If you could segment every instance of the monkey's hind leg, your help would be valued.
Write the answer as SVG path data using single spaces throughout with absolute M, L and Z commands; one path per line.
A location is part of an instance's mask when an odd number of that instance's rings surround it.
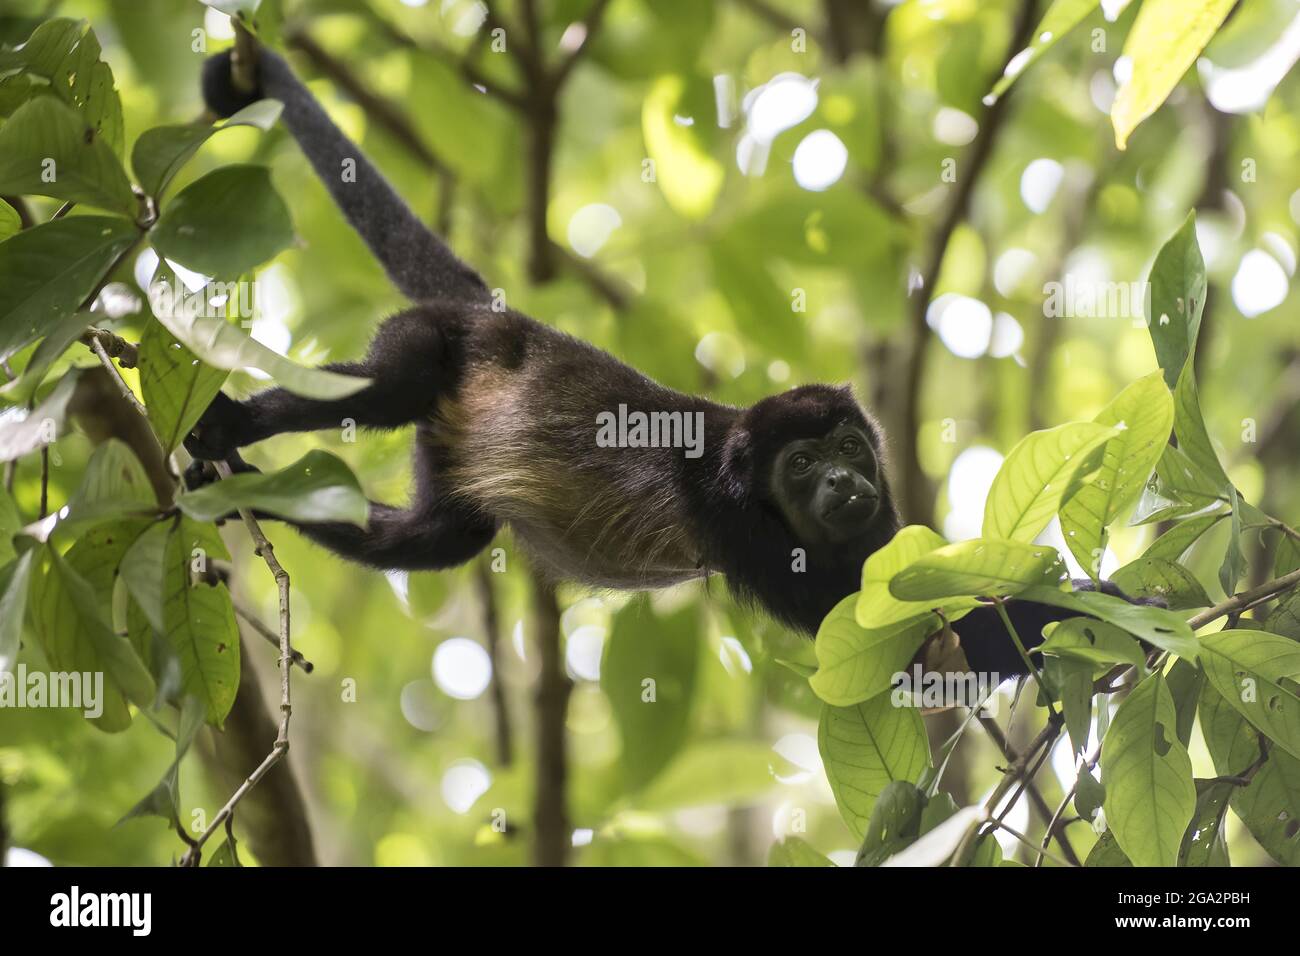
M 211 460 L 227 458 L 232 451 L 280 433 L 343 427 L 348 421 L 364 427 L 395 428 L 426 418 L 434 407 L 440 390 L 449 386 L 460 365 L 448 346 L 448 332 L 455 318 L 426 307 L 418 307 L 393 316 L 381 325 L 363 361 L 325 365 L 325 370 L 372 380 L 368 386 L 352 395 L 333 400 L 309 399 L 282 388 L 266 389 L 239 403 L 219 392 L 184 444 L 195 458 Z

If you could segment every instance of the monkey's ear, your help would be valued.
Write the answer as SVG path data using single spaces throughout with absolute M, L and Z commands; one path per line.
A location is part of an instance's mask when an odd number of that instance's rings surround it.
M 746 497 L 752 488 L 755 466 L 755 456 L 753 435 L 745 428 L 735 428 L 729 433 L 724 446 L 722 458 L 722 479 L 727 493 L 737 497 Z

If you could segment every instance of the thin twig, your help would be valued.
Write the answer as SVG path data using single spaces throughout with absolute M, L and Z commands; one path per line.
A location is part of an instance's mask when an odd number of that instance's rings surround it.
M 194 866 L 198 864 L 201 848 L 208 839 L 234 812 L 239 803 L 274 766 L 287 754 L 290 745 L 288 733 L 292 710 L 291 701 L 290 590 L 289 576 L 275 557 L 273 546 L 266 537 L 257 521 L 247 509 L 240 509 L 239 514 L 254 543 L 255 551 L 266 563 L 276 581 L 279 599 L 279 640 L 280 656 L 279 663 L 281 692 L 280 717 L 276 739 L 270 752 L 258 767 L 247 777 L 181 859 L 181 866 Z M 229 462 L 219 461 L 213 464 L 223 481 L 233 475 Z
M 1064 828 L 1057 830 L 1057 818 L 1051 811 L 1037 785 L 1031 784 L 1027 789 L 1029 798 L 1046 824 L 1044 839 L 1045 844 L 1055 837 L 1063 853 L 1074 867 L 1082 864 L 1068 840 Z M 995 720 L 988 717 L 979 717 L 980 723 L 1008 762 L 1013 764 L 1018 757 Z
M 1078 861 L 1068 862 L 1060 857 L 1047 851 L 1042 847 L 1036 845 L 1026 836 L 1000 820 L 992 820 L 988 824 L 996 829 L 1002 829 L 1030 849 L 1052 860 L 1062 866 L 1071 867 L 1078 867 L 1082 865 Z
M 1032 662 L 1026 649 L 1005 608 L 1005 599 L 994 596 L 993 601 L 997 612 L 1008 632 L 1024 664 L 1040 689 L 1050 715 L 1055 717 L 1056 711 L 1049 693 L 1038 670 Z
M 263 623 L 258 616 L 232 597 L 232 604 L 236 614 L 240 617 L 258 634 L 275 646 L 279 647 L 279 635 Z M 299 667 L 306 673 L 312 673 L 315 666 L 296 649 L 290 648 L 290 654 L 293 664 Z

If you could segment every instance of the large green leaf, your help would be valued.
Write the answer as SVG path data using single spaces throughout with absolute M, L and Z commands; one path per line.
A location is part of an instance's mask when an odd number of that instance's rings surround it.
M 1117 427 L 1121 430 L 1106 442 L 1099 470 L 1085 479 L 1060 509 L 1060 523 L 1066 543 L 1080 564 L 1095 577 L 1106 542 L 1106 528 L 1138 499 L 1168 440 L 1174 420 L 1174 402 L 1158 372 L 1133 382 L 1096 416 L 1094 421 L 1101 425 Z
M 876 799 L 891 781 L 916 782 L 930 764 L 929 743 L 919 711 L 910 707 L 894 707 L 888 692 L 851 707 L 823 706 L 819 728 L 818 743 L 826 773 L 842 817 L 858 838 L 864 836 Z
M 332 400 L 353 394 L 367 387 L 371 380 L 300 365 L 271 350 L 228 322 L 223 316 L 240 297 L 231 293 L 231 283 L 211 283 L 195 294 L 203 300 L 196 303 L 170 268 L 163 263 L 150 286 L 149 297 L 153 313 L 174 337 L 207 365 L 229 372 L 251 366 L 271 376 L 283 387 L 301 396 L 322 400 Z M 223 305 L 217 305 L 214 299 L 224 294 L 228 297 Z
M 263 166 L 236 164 L 219 168 L 190 184 L 167 203 L 151 233 L 151 240 L 159 254 L 201 274 L 221 279 L 234 279 L 267 261 L 292 243 L 294 235 L 288 208 L 272 184 L 268 170 Z
M 1122 54 L 1131 61 L 1131 73 L 1118 89 L 1110 111 L 1117 147 L 1124 149 L 1133 130 L 1163 103 L 1209 41 L 1235 4 L 1237 0 L 1144 0 L 1125 42 Z
M 983 529 L 984 537 L 1030 542 L 1045 528 L 1057 511 L 1075 475 L 1087 461 L 1090 453 L 1118 433 L 1115 428 L 1093 422 L 1078 422 L 1030 433 L 1013 448 L 1003 463 L 990 489 L 986 502 Z
M 1056 587 L 1033 586 L 1025 589 L 1017 596 L 1021 599 L 1061 607 L 1110 623 L 1135 636 L 1179 656 L 1195 660 L 1199 650 L 1197 639 L 1186 622 L 1176 614 L 1158 607 L 1131 604 L 1121 598 L 1094 591 L 1064 591 Z
M 185 518 L 169 533 L 162 572 L 165 599 L 163 607 L 164 636 L 180 660 L 183 692 L 197 696 L 204 704 L 208 722 L 220 727 L 232 705 L 239 686 L 240 660 L 239 633 L 230 596 L 224 584 L 212 584 L 193 573 L 195 561 L 228 556 L 215 527 Z
M 640 790 L 673 760 L 687 737 L 698 668 L 700 648 L 695 609 L 689 606 L 663 619 L 655 615 L 647 600 L 637 600 L 616 614 L 601 666 L 601 684 L 613 712 L 623 746 L 619 761 L 627 790 Z
M 63 320 L 75 314 L 98 286 L 115 261 L 139 238 L 139 233 L 131 223 L 115 217 L 74 216 L 35 226 L 0 243 L 0 286 L 5 292 L 0 298 L 0 356 L 6 356 L 53 330 Z
M 94 522 L 109 518 L 141 514 L 156 511 L 158 504 L 147 474 L 129 447 L 119 440 L 110 439 L 96 448 L 87 465 L 78 489 L 69 501 L 67 522 Z
M 1197 779 L 1195 783 L 1197 794 L 1196 805 L 1192 820 L 1186 831 L 1179 851 L 1177 865 L 1183 867 L 1230 866 L 1224 823 L 1230 798 L 1237 788 L 1235 782 Z
M 930 613 L 870 629 L 862 628 L 853 617 L 858 595 L 851 595 L 840 602 L 823 621 L 816 638 L 815 648 L 820 669 L 810 680 L 812 688 L 823 701 L 838 706 L 851 705 L 874 697 L 890 688 L 892 675 L 905 669 L 927 636 L 940 628 L 942 623 L 937 615 Z
M 261 100 L 246 107 L 218 125 L 197 123 L 193 124 L 160 126 L 147 130 L 137 138 L 131 154 L 131 163 L 143 190 L 151 196 L 158 197 L 180 169 L 211 136 L 222 130 L 240 126 L 254 127 L 264 131 L 269 130 L 280 116 L 284 104 L 274 100 Z
M 1300 820 L 1300 760 L 1278 747 L 1271 747 L 1266 760 L 1245 788 L 1237 787 L 1230 798 L 1230 806 L 1263 848 L 1281 865 L 1300 866 L 1300 840 L 1296 839 L 1296 821 Z M 1246 771 L 1260 756 L 1259 736 L 1253 728 L 1212 685 L 1202 688 L 1199 708 L 1200 726 L 1217 773 L 1226 776 L 1237 776 Z
M 88 137 L 85 125 L 77 113 L 53 97 L 41 96 L 24 103 L 0 128 L 0 192 L 19 195 L 40 195 L 73 201 L 135 217 L 138 203 L 119 160 L 109 145 L 99 137 Z
M 1139 683 L 1121 705 L 1103 742 L 1101 757 L 1102 781 L 1106 788 L 1104 808 L 1108 825 L 1126 856 L 1137 866 L 1175 866 L 1182 837 L 1195 808 L 1196 796 L 1190 757 L 1176 735 L 1176 715 L 1173 700 L 1160 674 L 1154 674 Z
M 14 404 L 28 403 L 44 381 L 49 370 L 85 332 L 92 323 L 89 314 L 82 312 L 72 312 L 45 330 L 44 338 L 32 352 L 20 375 L 0 387 L 0 395 Z
M 1085 19 L 1098 7 L 1100 0 L 1054 0 L 1033 32 L 1033 39 L 1029 47 L 1014 58 L 1013 64 L 994 86 L 991 93 L 992 98 L 1000 97 L 1022 73 L 1063 37 Z
M 22 229 L 22 221 L 17 211 L 7 202 L 0 200 L 0 241 L 8 238 Z
M 31 594 L 32 623 L 53 668 L 60 671 L 100 672 L 104 674 L 102 714 L 93 720 L 101 729 L 112 732 L 126 729 L 131 721 L 126 699 L 144 708 L 152 706 L 155 694 L 155 685 L 149 672 L 128 641 L 114 633 L 104 618 L 98 598 L 92 586 L 71 567 L 70 562 L 52 548 L 46 548 L 49 562 L 46 572 L 33 579 Z
M 1161 560 L 1179 563 L 1190 547 L 1223 518 L 1223 514 L 1207 514 L 1180 521 L 1154 541 L 1142 555 L 1142 559 Z
M 1058 554 L 1050 547 L 1011 541 L 984 539 L 972 539 L 943 547 L 920 557 L 894 577 L 890 585 L 890 594 L 901 600 L 919 601 L 938 600 L 960 596 L 1001 596 L 1012 595 L 1032 585 L 1046 585 L 1061 579 L 1064 566 Z
M 1242 716 L 1293 756 L 1300 757 L 1300 696 L 1295 683 L 1300 677 L 1300 642 L 1258 630 L 1232 629 L 1200 637 L 1203 650 L 1201 661 L 1209 682 Z
M 163 324 L 152 322 L 147 325 L 140 344 L 138 362 L 141 386 L 149 419 L 165 453 L 169 453 L 181 443 L 220 389 L 228 373 L 205 364 L 179 342 Z
M 15 50 L 0 52 L 0 73 L 21 67 L 25 75 L 37 76 L 49 83 L 33 87 L 34 91 L 49 92 L 76 111 L 84 127 L 94 132 L 95 137 L 106 143 L 115 154 L 121 155 L 123 147 L 123 123 L 120 99 L 115 90 L 111 68 L 101 60 L 101 47 L 93 31 L 89 29 L 86 21 L 58 18 L 41 23 L 21 47 Z
M 1194 350 L 1205 301 L 1207 285 L 1205 266 L 1197 241 L 1195 227 L 1195 210 L 1188 214 L 1181 226 L 1159 251 L 1150 272 L 1151 304 L 1147 321 L 1148 329 L 1165 382 L 1170 390 L 1175 389 L 1180 374 Z
M 185 514 L 198 521 L 211 521 L 225 517 L 242 508 L 265 512 L 275 516 L 302 523 L 341 521 L 364 527 L 368 519 L 368 503 L 353 473 L 341 459 L 323 450 L 313 450 L 286 468 L 274 473 L 241 473 L 179 496 L 176 503 Z

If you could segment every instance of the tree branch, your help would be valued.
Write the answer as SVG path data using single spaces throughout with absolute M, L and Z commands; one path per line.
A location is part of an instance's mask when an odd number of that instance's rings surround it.
M 913 292 L 902 416 L 907 435 L 902 466 L 902 484 L 905 517 L 911 521 L 924 523 L 933 506 L 931 483 L 921 466 L 917 448 L 917 436 L 921 423 L 921 395 L 928 339 L 927 312 L 951 238 L 957 226 L 967 217 L 975 186 L 993 151 L 994 144 L 1007 116 L 1009 97 L 1004 95 L 987 107 L 980 119 L 978 132 L 964 159 L 964 171 L 959 171 L 956 187 L 945 214 L 932 239 L 928 258 L 921 275 L 921 287 Z M 1034 22 L 1035 0 L 1023 0 L 1017 14 L 1005 62 L 1008 62 L 1027 45 Z

